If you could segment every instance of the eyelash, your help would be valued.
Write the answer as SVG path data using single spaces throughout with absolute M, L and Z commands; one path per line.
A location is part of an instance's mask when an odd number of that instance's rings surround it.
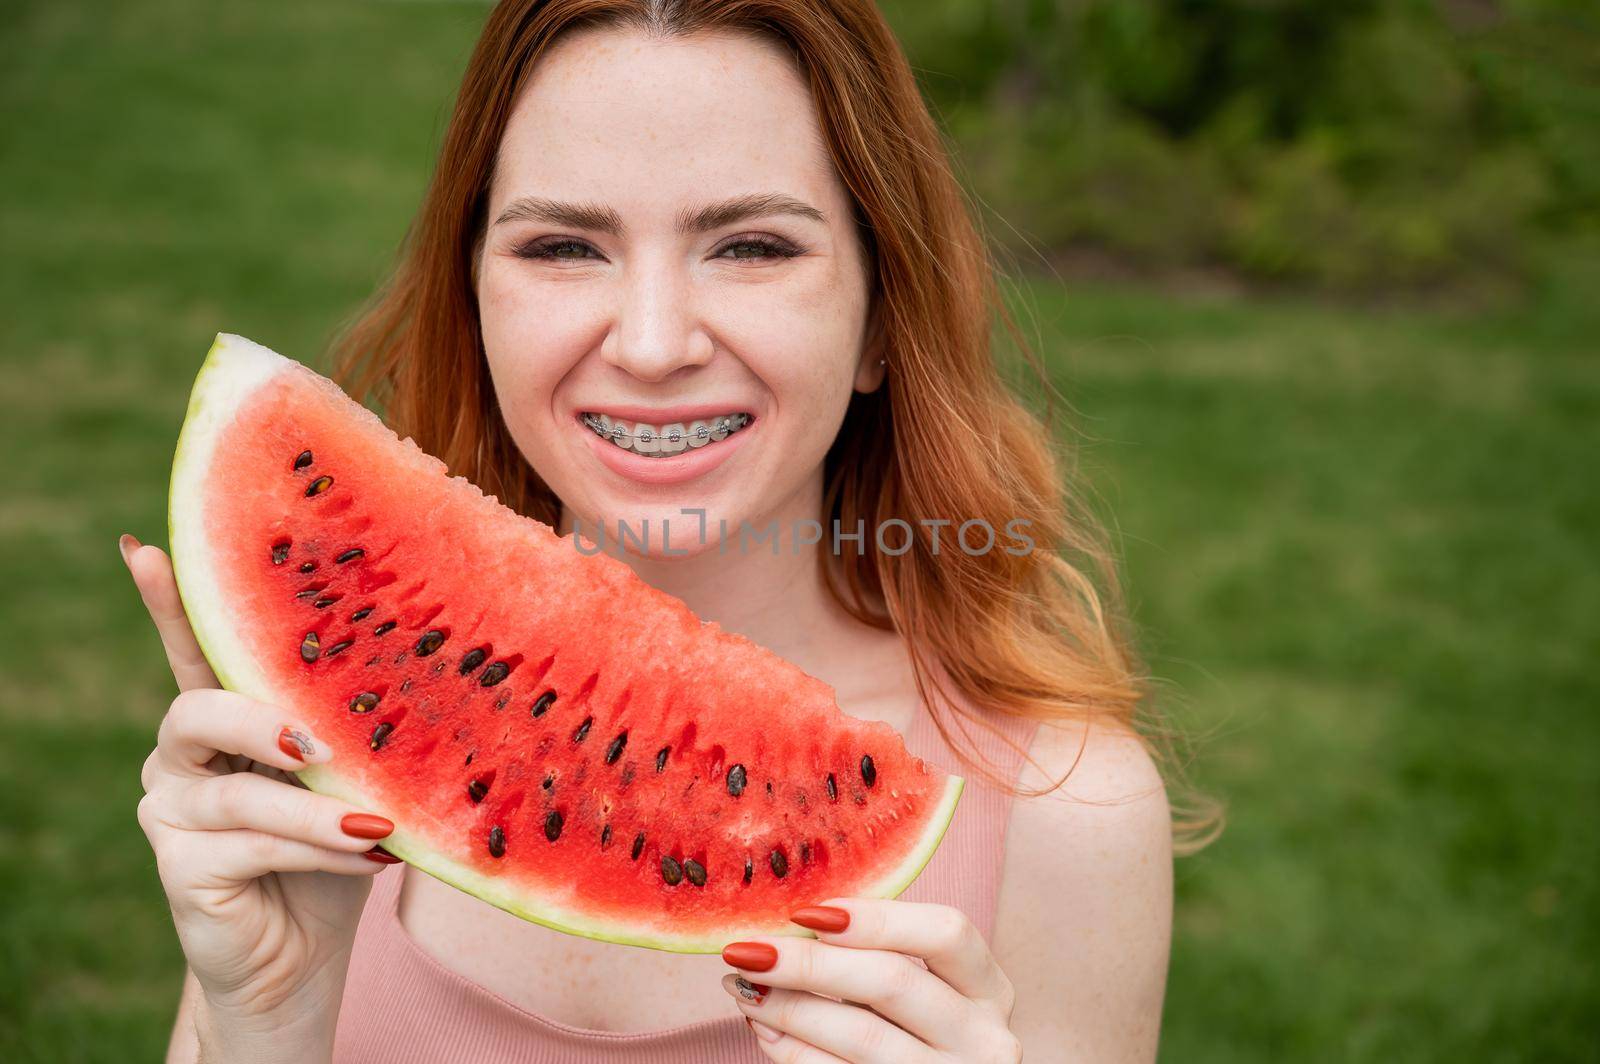
M 520 258 L 545 261 L 576 261 L 589 256 L 578 257 L 557 255 L 555 249 L 563 247 L 577 247 L 591 251 L 595 250 L 587 242 L 571 237 L 549 237 L 532 240 L 516 247 L 512 253 Z M 764 259 L 788 259 L 804 253 L 802 249 L 787 241 L 775 238 L 753 236 L 733 239 L 722 246 L 718 254 L 740 247 L 757 248 L 762 252 L 758 255 L 745 257 L 742 261 L 758 261 Z

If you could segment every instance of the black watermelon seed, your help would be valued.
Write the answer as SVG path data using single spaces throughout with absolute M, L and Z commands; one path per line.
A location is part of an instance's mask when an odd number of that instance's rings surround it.
M 504 832 L 501 826 L 495 825 L 490 830 L 488 837 L 488 851 L 492 857 L 498 858 L 503 857 L 506 848 Z
M 837 790 L 835 777 L 833 773 L 828 773 L 825 778 L 825 789 L 830 801 L 837 801 Z
M 306 633 L 300 646 L 300 655 L 305 663 L 311 663 L 316 661 L 319 655 L 320 639 L 314 631 Z
M 349 707 L 351 712 L 360 713 L 366 713 L 371 711 L 379 704 L 380 698 L 378 694 L 369 691 L 360 693 L 352 699 Z
M 324 657 L 331 657 L 343 652 L 353 645 L 353 640 L 346 640 L 335 644 L 327 649 L 325 653 Z
M 295 598 L 310 598 L 315 596 L 325 589 L 326 584 L 321 584 L 308 587 L 296 593 Z
M 780 879 L 786 876 L 788 869 L 787 861 L 781 850 L 775 849 L 771 852 L 769 859 L 769 864 L 772 871 L 775 876 Z
M 541 784 L 542 788 L 548 791 L 553 787 L 554 781 L 554 775 L 548 772 L 543 779 Z
M 465 654 L 459 666 L 459 675 L 466 675 L 477 669 L 485 660 L 487 653 L 484 648 L 474 648 Z
M 585 719 L 574 732 L 572 738 L 574 743 L 582 743 L 586 738 L 592 725 L 593 717 L 585 717 Z
M 374 629 L 374 636 L 381 636 L 386 634 L 397 626 L 397 622 L 392 621 L 382 623 Z
M 742 764 L 735 764 L 729 770 L 726 777 L 726 786 L 729 794 L 736 797 L 741 796 L 746 786 L 747 776 L 745 768 Z
M 806 865 L 810 863 L 811 857 L 811 847 L 809 841 L 801 841 L 799 852 L 802 865 Z
M 747 885 L 752 882 L 753 874 L 753 863 L 751 858 L 747 855 L 745 859 L 742 882 Z
M 664 771 L 670 752 L 671 746 L 665 746 L 657 753 L 655 761 L 655 769 L 658 774 Z
M 307 488 L 305 492 L 305 497 L 313 497 L 327 490 L 333 484 L 333 477 L 325 475 L 313 481 Z
M 364 555 L 364 550 L 360 548 L 353 548 L 338 555 L 335 559 L 336 564 L 344 564 L 361 557 Z
M 314 608 L 323 609 L 339 600 L 339 596 L 330 596 L 316 599 L 313 603 Z
M 420 637 L 414 649 L 415 653 L 418 657 L 426 657 L 436 652 L 444 644 L 445 636 L 441 631 L 429 629 Z
M 628 734 L 625 730 L 616 736 L 609 745 L 604 758 L 606 764 L 610 765 L 616 762 L 626 747 Z
M 304 573 L 310 573 L 314 571 L 316 567 L 316 562 L 309 561 L 299 565 L 299 572 Z
M 271 549 L 271 559 L 273 565 L 282 565 L 286 560 L 290 550 L 290 544 L 286 542 L 274 544 Z
M 707 877 L 705 868 L 693 859 L 686 859 L 683 864 L 684 873 L 692 885 L 699 887 L 705 886 Z
M 480 685 L 484 687 L 492 687 L 503 681 L 509 675 L 510 666 L 503 661 L 496 661 L 485 670 L 480 678 Z
M 394 729 L 393 723 L 385 721 L 378 724 L 373 731 L 369 743 L 369 748 L 375 752 L 383 746 Z
M 544 833 L 547 840 L 553 843 L 559 839 L 563 825 L 563 818 L 557 810 L 551 810 L 546 817 L 544 825 Z
M 305 450 L 298 454 L 293 463 L 293 469 L 296 471 L 303 469 L 311 465 L 313 461 L 313 453 L 309 450 Z
M 631 859 L 636 861 L 640 857 L 644 847 L 646 839 L 644 832 L 639 832 L 633 841 L 631 851 Z
M 488 792 L 488 786 L 480 779 L 475 778 L 469 782 L 467 792 L 470 800 L 475 804 L 480 803 L 486 796 Z
M 470 766 L 475 755 L 475 750 L 469 752 L 466 756 L 464 763 L 465 766 Z
M 373 612 L 374 607 L 368 606 L 360 609 L 351 615 L 350 619 L 351 623 L 356 623 L 364 619 Z
M 552 690 L 547 690 L 537 699 L 531 708 L 531 716 L 537 718 L 545 714 L 556 699 L 556 693 Z
M 602 849 L 608 846 L 612 835 L 612 829 L 610 825 L 606 823 L 603 827 L 600 839 L 600 844 Z
M 678 862 L 669 855 L 663 855 L 661 862 L 661 870 L 664 881 L 670 886 L 677 886 L 683 879 L 684 869 Z
M 870 755 L 863 755 L 860 764 L 860 772 L 865 785 L 870 788 L 875 782 L 877 775 L 873 761 Z

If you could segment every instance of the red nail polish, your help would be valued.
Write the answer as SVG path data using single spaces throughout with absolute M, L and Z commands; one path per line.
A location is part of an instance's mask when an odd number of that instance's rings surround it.
M 278 738 L 279 749 L 286 755 L 296 760 L 303 762 L 315 750 L 310 737 L 301 732 L 287 726 L 282 729 Z
M 812 930 L 829 933 L 838 933 L 846 930 L 850 922 L 850 916 L 848 912 L 840 908 L 829 906 L 808 906 L 795 911 L 791 916 L 791 921 Z
M 777 963 L 778 957 L 777 950 L 769 944 L 750 942 L 737 942 L 727 945 L 722 952 L 723 961 L 733 967 L 757 972 L 770 970 Z
M 374 847 L 373 849 L 363 852 L 363 856 L 372 861 L 383 864 L 392 864 L 401 863 L 402 859 L 387 852 L 378 847 Z
M 340 821 L 341 830 L 346 834 L 356 838 L 369 839 L 381 839 L 391 834 L 395 826 L 392 821 L 380 816 L 362 813 L 346 814 Z

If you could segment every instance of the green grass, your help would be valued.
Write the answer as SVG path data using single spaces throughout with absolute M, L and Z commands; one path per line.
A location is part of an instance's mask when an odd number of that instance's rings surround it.
M 1483 314 L 1360 310 L 1035 283 L 1028 289 L 1048 356 L 1087 436 L 1083 463 L 1118 524 L 1136 606 L 1170 704 L 1198 734 L 1196 777 L 1231 805 L 1228 833 L 1179 869 L 1179 912 L 1164 1043 L 1168 1060 L 1592 1060 L 1595 1049 L 1599 686 L 1585 667 L 1600 656 L 1599 496 L 1591 466 L 1600 444 L 1596 255 L 1559 260 L 1526 308 Z M 136 5 L 22 4 L 0 13 L 0 227 L 7 253 L 0 257 L 0 439 L 7 455 L 0 525 L 0 915 L 0 1060 L 157 1060 L 169 1025 L 181 962 L 151 857 L 134 819 L 139 767 L 171 690 L 159 650 L 114 551 L 118 532 L 163 540 L 165 475 L 192 377 L 215 331 L 224 327 L 308 358 L 381 277 L 424 184 L 449 98 L 484 10 L 476 4 L 359 2 L 216 6 L 168 1 Z

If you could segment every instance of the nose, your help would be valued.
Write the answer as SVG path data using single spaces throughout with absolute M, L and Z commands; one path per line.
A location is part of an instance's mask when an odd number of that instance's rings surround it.
M 683 367 L 709 363 L 715 346 L 696 314 L 686 266 L 674 264 L 665 258 L 637 259 L 626 270 L 620 284 L 612 324 L 601 346 L 602 359 L 642 380 L 653 383 L 663 380 Z

